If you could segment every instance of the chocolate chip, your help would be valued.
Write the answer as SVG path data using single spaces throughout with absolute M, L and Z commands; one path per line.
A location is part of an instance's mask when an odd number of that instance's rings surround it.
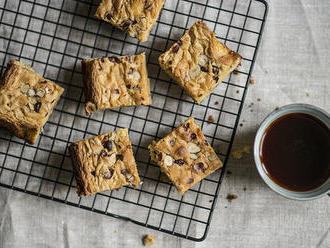
M 201 67 L 201 71 L 206 72 L 208 72 L 208 69 L 205 67 Z
M 198 136 L 194 133 L 191 134 L 191 139 L 196 139 L 197 137 Z
M 104 148 L 105 148 L 109 151 L 113 150 L 112 149 L 112 145 L 113 146 L 111 139 L 110 141 L 107 135 L 103 140 L 102 144 Z
M 156 153 L 156 157 L 160 162 L 162 159 L 162 153 Z
M 40 84 L 46 84 L 48 82 L 45 80 L 43 81 L 41 81 Z
M 131 25 L 131 21 L 129 20 L 128 20 L 124 22 L 122 26 L 124 30 L 125 29 L 129 29 L 127 28 Z
M 209 145 L 208 141 L 206 140 L 205 139 L 204 143 L 206 146 Z
M 214 68 L 212 70 L 214 74 L 218 75 L 219 71 L 219 67 L 215 66 L 211 66 Z
M 128 74 L 132 74 L 133 72 L 133 68 L 130 68 L 128 72 Z
M 135 19 L 132 23 L 132 25 L 138 24 L 137 23 L 137 21 Z
M 111 179 L 113 175 L 113 171 L 111 170 L 110 170 L 104 174 L 104 178 L 107 179 Z
M 195 181 L 194 180 L 193 178 L 189 178 L 187 183 L 190 184 L 191 184 Z
M 172 48 L 172 52 L 175 53 L 177 53 L 180 47 L 178 44 L 176 45 Z
M 106 19 L 110 20 L 112 17 L 113 16 L 109 13 L 106 13 L 105 16 Z
M 124 168 L 122 171 L 121 169 L 121 174 L 125 175 L 124 176 L 128 173 L 127 172 Z
M 173 162 L 179 165 L 179 166 L 183 166 L 185 163 L 186 162 L 182 159 L 178 159 Z
M 169 61 L 169 65 L 172 65 L 173 62 L 171 61 L 173 60 Z
M 121 61 L 118 57 L 112 56 L 110 57 L 109 58 L 109 59 L 111 62 L 118 63 L 118 64 L 122 62 Z
M 203 163 L 201 162 L 200 162 L 194 165 L 194 169 L 197 171 L 202 170 L 204 173 L 206 169 Z
M 215 79 L 214 80 L 217 82 L 219 79 L 219 77 L 217 76 L 213 78 Z
M 184 130 L 187 131 L 188 131 L 189 127 L 189 123 L 187 123 L 183 125 Z
M 104 58 L 105 57 L 101 58 L 101 62 L 104 63 L 105 62 Z
M 103 143 L 109 140 L 109 136 L 105 136 L 103 139 L 102 143 Z
M 117 160 L 119 160 L 123 161 L 123 155 L 121 154 L 117 154 L 116 156 Z
M 108 156 L 107 155 L 106 151 L 102 150 L 101 152 L 101 156 L 104 157 Z
M 119 89 L 114 89 L 114 93 L 117 94 L 121 93 L 120 92 Z
M 182 41 L 180 40 L 176 42 L 178 43 L 172 48 L 172 52 L 175 53 L 177 53 L 179 49 L 182 44 Z
M 204 94 L 200 94 L 198 96 L 200 97 Z
M 42 103 L 40 102 L 38 102 L 34 104 L 34 111 L 39 113 Z
M 129 84 L 125 86 L 129 89 L 131 88 L 131 85 Z
M 90 173 L 94 176 L 96 176 L 96 175 L 95 171 L 93 171 Z

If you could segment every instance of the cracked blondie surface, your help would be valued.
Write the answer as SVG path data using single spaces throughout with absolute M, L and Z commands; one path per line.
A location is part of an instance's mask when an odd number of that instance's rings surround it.
M 156 162 L 181 194 L 183 194 L 190 188 L 201 181 L 204 178 L 218 169 L 222 167 L 223 164 L 207 141 L 202 132 L 200 127 L 195 123 L 193 118 L 190 118 L 165 137 L 157 142 L 154 141 L 149 147 L 150 153 L 152 160 Z
M 125 106 L 146 105 L 151 105 L 150 84 L 147 74 L 145 53 L 137 55 L 121 56 L 116 56 L 84 60 L 82 62 L 82 66 L 84 81 L 85 102 L 86 104 L 85 109 L 88 116 L 95 111 Z
M 143 42 L 147 40 L 153 27 L 154 26 L 164 4 L 165 0 L 103 0 L 99 6 L 95 14 L 96 17 L 112 24 L 113 25 L 129 34 L 130 36 L 135 37 L 140 41 Z
M 107 190 L 118 189 L 126 185 L 132 185 L 136 188 L 140 184 L 140 180 L 136 166 L 131 144 L 129 138 L 127 129 L 119 129 L 118 131 L 107 133 L 77 142 L 71 144 L 69 148 L 70 154 L 72 159 L 75 176 L 77 183 L 77 192 L 79 196 L 84 196 Z
M 63 93 L 64 89 L 49 80 L 44 78 L 35 72 L 30 66 L 26 65 L 21 62 L 16 60 L 13 60 L 8 63 L 4 78 L 0 83 L 0 126 L 5 127 L 14 135 L 25 140 L 31 144 L 35 143 L 44 125 L 47 121 L 62 93 Z
M 159 58 L 159 63 L 162 69 L 174 79 L 179 85 L 183 87 L 188 94 L 199 104 L 213 91 L 215 87 L 227 77 L 234 69 L 238 67 L 242 59 L 240 55 L 233 51 L 216 39 L 215 34 L 208 28 L 206 24 L 200 21 L 196 21 L 190 29 L 182 36 L 180 40 L 173 44 L 169 50 L 162 54 Z

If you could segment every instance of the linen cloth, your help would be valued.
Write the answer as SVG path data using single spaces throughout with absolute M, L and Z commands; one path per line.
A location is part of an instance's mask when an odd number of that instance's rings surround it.
M 318 247 L 330 247 L 330 198 L 326 197 L 311 201 L 295 201 L 286 199 L 271 191 L 263 182 L 257 173 L 251 154 L 244 154 L 242 159 L 230 159 L 227 168 L 233 174 L 225 176 L 211 224 L 208 236 L 204 242 L 196 243 L 138 226 L 129 222 L 119 220 L 3 188 L 0 188 L 0 247 L 54 247 L 58 248 L 83 247 L 142 247 L 141 239 L 144 234 L 156 235 L 156 247 L 231 247 L 299 247 L 303 248 Z M 329 79 L 330 53 L 330 2 L 326 0 L 278 0 L 269 2 L 269 13 L 265 30 L 253 74 L 256 83 L 250 86 L 241 118 L 243 126 L 238 128 L 233 149 L 238 149 L 247 145 L 252 146 L 255 133 L 260 123 L 275 107 L 293 103 L 309 103 L 330 111 L 330 83 Z M 230 203 L 226 200 L 227 193 L 237 194 L 238 198 Z M 253 107 L 248 106 L 253 102 Z

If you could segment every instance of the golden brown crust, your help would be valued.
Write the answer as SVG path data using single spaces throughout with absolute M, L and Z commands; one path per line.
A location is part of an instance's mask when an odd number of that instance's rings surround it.
M 143 53 L 139 55 L 134 55 L 117 57 L 113 56 L 108 58 L 106 57 L 97 59 L 83 60 L 82 63 L 82 67 L 84 78 L 86 110 L 87 115 L 95 111 L 119 107 L 124 106 L 147 105 L 151 104 L 150 83 L 147 74 L 145 54 Z
M 234 69 L 238 67 L 242 59 L 240 55 L 226 47 L 226 46 L 216 39 L 215 34 L 208 28 L 206 24 L 200 21 L 196 21 L 194 25 L 183 35 L 179 41 L 173 44 L 171 48 L 159 57 L 159 63 L 162 69 L 174 79 L 180 86 L 184 88 L 187 92 L 197 103 L 201 103 L 214 89 L 217 85 L 227 77 Z
M 204 178 L 218 169 L 222 167 L 222 162 L 217 156 L 213 149 L 207 142 L 199 126 L 195 123 L 193 118 L 190 118 L 165 137 L 157 142 L 153 142 L 149 147 L 151 158 L 160 166 L 162 171 L 167 175 L 170 180 L 181 194 L 183 194 L 190 188 L 201 181 Z
M 77 192 L 79 196 L 84 196 L 107 190 L 118 189 L 126 185 L 132 185 L 136 188 L 140 184 L 140 180 L 137 169 L 127 129 L 120 129 L 115 132 L 107 133 L 77 142 L 70 145 L 69 150 L 72 160 L 74 172 L 77 183 Z
M 103 0 L 99 6 L 95 14 L 96 17 L 109 23 L 128 33 L 130 36 L 135 37 L 140 41 L 143 42 L 147 40 L 149 36 L 151 30 L 155 24 L 158 17 L 165 1 L 166 0 Z
M 47 121 L 61 95 L 63 92 L 63 88 L 52 82 L 42 77 L 33 71 L 32 67 L 28 66 L 17 60 L 11 60 L 8 64 L 2 84 L 0 86 L 0 126 L 6 127 L 11 133 L 18 137 L 23 139 L 32 144 L 37 140 L 39 134 L 42 130 L 43 126 Z

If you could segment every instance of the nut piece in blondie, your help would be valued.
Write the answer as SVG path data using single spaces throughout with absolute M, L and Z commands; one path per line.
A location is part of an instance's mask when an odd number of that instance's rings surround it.
M 154 141 L 149 147 L 150 153 L 152 160 L 156 162 L 181 194 L 184 194 L 187 190 L 218 169 L 222 167 L 223 164 L 207 141 L 202 132 L 200 127 L 195 123 L 193 118 L 190 118 L 165 137 L 157 142 Z
M 122 56 L 118 57 L 116 56 L 84 60 L 82 62 L 82 69 L 84 78 L 86 110 L 87 115 L 90 115 L 93 111 L 108 109 L 123 106 L 146 105 L 151 104 L 150 83 L 147 74 L 145 54 L 143 53 L 139 55 Z
M 13 134 L 18 137 L 23 139 L 29 143 L 34 144 L 53 110 L 63 91 L 63 88 L 37 74 L 30 66 L 26 65 L 21 62 L 16 60 L 13 60 L 8 63 L 4 78 L 0 83 L 0 126 L 5 127 Z
M 136 188 L 140 184 L 140 180 L 137 169 L 127 129 L 120 129 L 111 133 L 107 133 L 87 139 L 71 144 L 69 148 L 70 154 L 72 159 L 74 172 L 77 184 L 77 192 L 79 196 L 84 196 L 107 190 L 118 189 L 126 185 L 132 185 Z
M 206 24 L 200 21 L 196 21 L 194 25 L 182 36 L 180 40 L 173 44 L 171 48 L 159 57 L 159 63 L 162 69 L 174 79 L 179 85 L 183 87 L 188 94 L 199 104 L 214 90 L 216 86 L 226 78 L 233 70 L 239 66 L 242 59 L 240 55 L 233 51 L 216 39 L 215 34 L 208 28 Z
M 96 17 L 107 22 L 110 22 L 111 24 L 128 33 L 130 36 L 135 37 L 141 42 L 143 42 L 147 40 L 151 31 L 157 20 L 165 0 L 102 0 L 95 14 Z

